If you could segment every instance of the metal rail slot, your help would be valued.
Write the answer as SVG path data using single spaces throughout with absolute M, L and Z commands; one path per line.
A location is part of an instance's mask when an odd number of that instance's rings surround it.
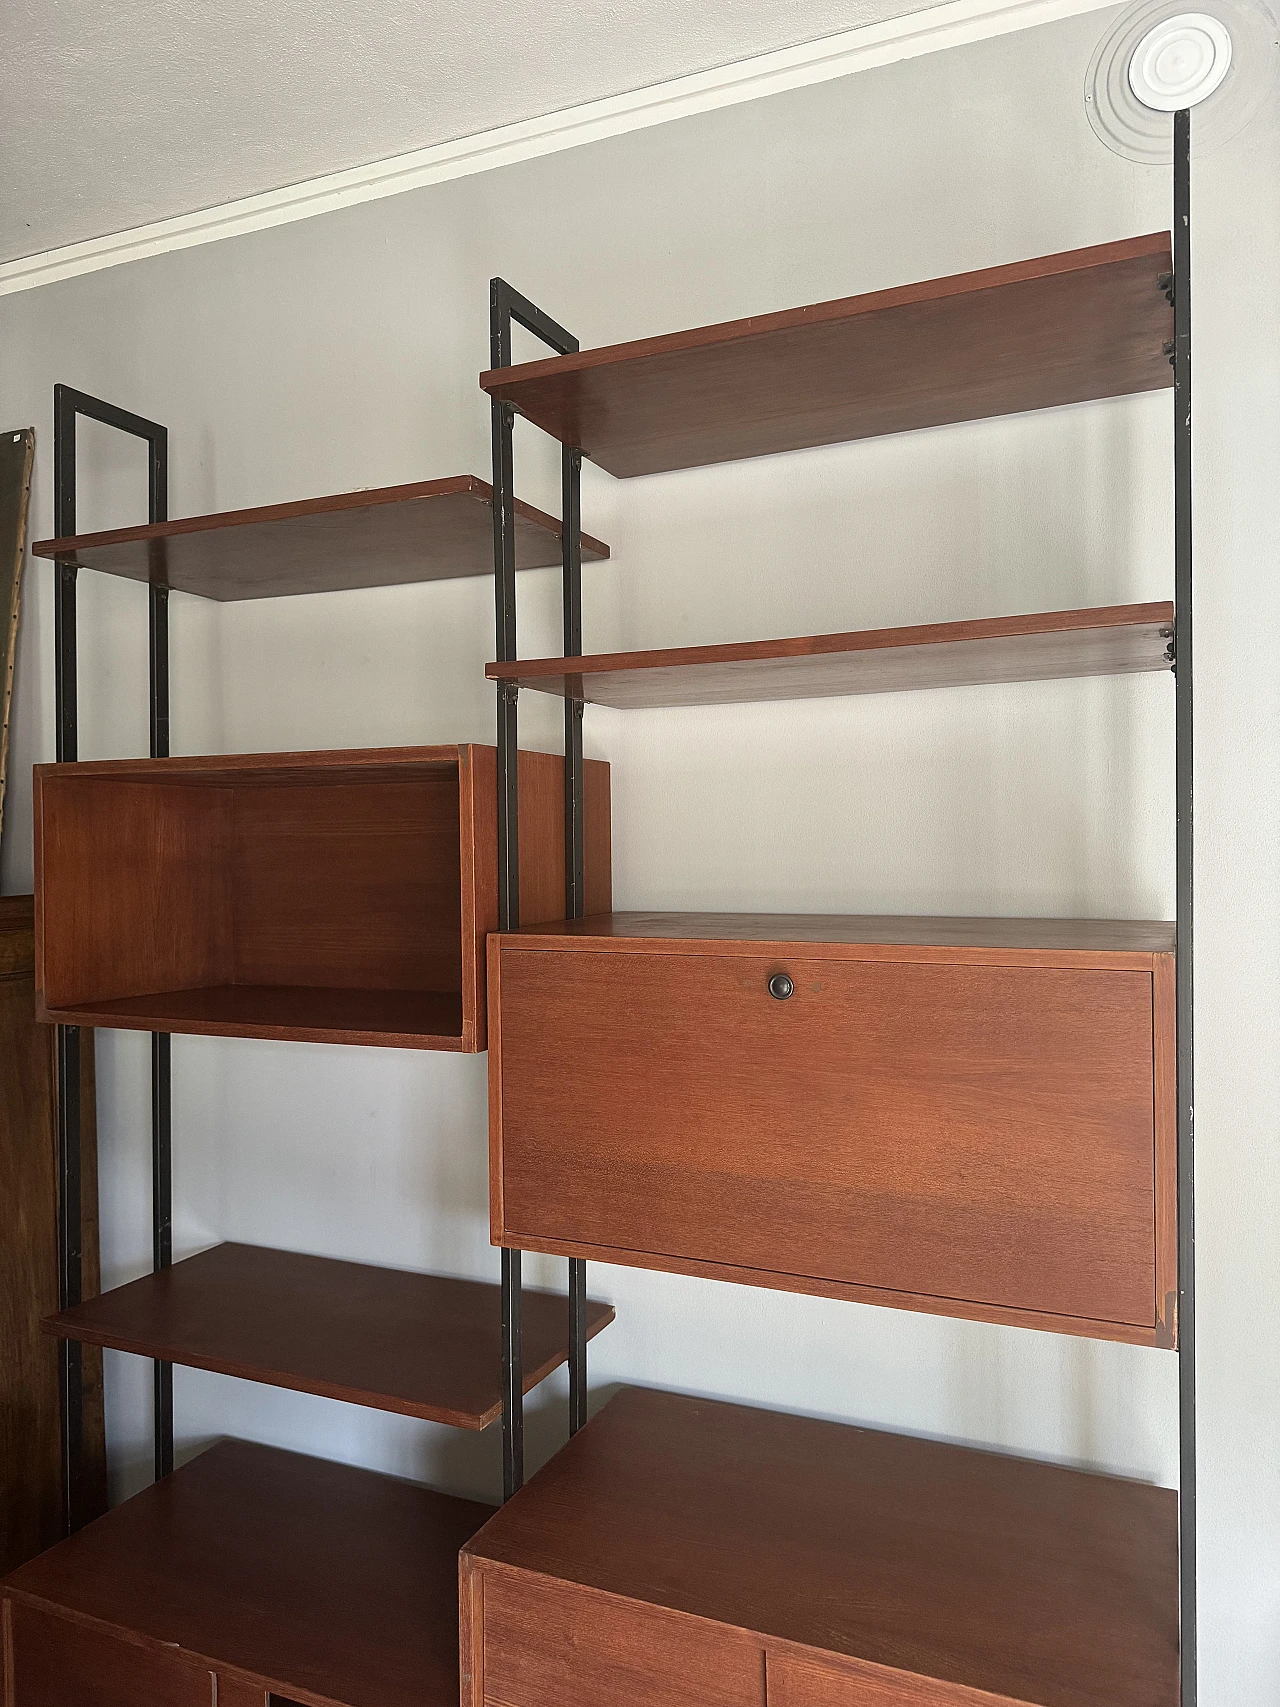
M 54 530 L 58 538 L 74 536 L 77 526 L 76 425 L 80 415 L 147 442 L 149 449 L 149 523 L 168 520 L 167 431 L 163 426 L 68 386 L 54 386 Z M 57 1034 L 59 1198 L 59 1290 L 63 1309 L 82 1300 L 82 1205 L 81 1178 L 80 1027 L 63 1026 Z M 167 1034 L 152 1034 L 152 1202 L 153 1266 L 158 1271 L 171 1263 L 171 1040 Z M 55 572 L 55 678 L 57 762 L 74 762 L 78 754 L 76 566 L 58 563 Z M 64 1526 L 69 1535 L 84 1523 L 82 1350 L 78 1341 L 60 1341 L 61 1440 Z M 168 756 L 169 744 L 168 588 L 149 587 L 149 720 L 151 757 Z M 173 1468 L 172 1365 L 155 1362 L 153 1407 L 156 1477 L 166 1474 Z
M 497 657 L 502 662 L 517 658 L 513 454 L 514 407 L 494 400 L 491 405 L 491 428 Z M 518 787 L 518 690 L 513 682 L 497 684 L 498 902 L 500 930 L 517 929 L 519 924 Z M 521 1328 L 521 1252 L 502 1251 L 503 1498 L 510 1498 L 523 1483 L 523 1394 Z M 582 917 L 584 905 L 582 702 L 565 702 L 565 916 Z M 580 655 L 582 648 L 580 486 L 581 452 L 562 447 L 562 599 L 566 655 Z M 490 364 L 495 368 L 511 366 L 511 324 L 519 324 L 559 354 L 576 353 L 579 341 L 499 277 L 491 281 L 490 320 Z M 569 1264 L 569 1429 L 575 1433 L 586 1417 L 586 1262 L 574 1258 Z

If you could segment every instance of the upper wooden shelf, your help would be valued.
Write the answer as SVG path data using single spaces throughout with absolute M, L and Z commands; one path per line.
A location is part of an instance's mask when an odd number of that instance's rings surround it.
M 618 477 L 654 473 L 1169 387 L 1173 374 L 1163 347 L 1172 336 L 1172 310 L 1159 280 L 1172 266 L 1170 236 L 1157 234 L 786 311 L 484 372 L 482 388 Z
M 509 1683 L 533 1643 L 582 1673 L 562 1678 L 561 1700 L 625 1701 L 620 1682 L 637 1664 L 701 1660 L 700 1676 L 725 1676 L 725 1690 L 646 1698 L 771 1705 L 782 1707 L 890 1706 L 1171 1707 L 1176 1700 L 1178 1643 L 1177 1498 L 1172 1490 L 932 1441 L 667 1393 L 625 1388 L 463 1548 L 464 1611 L 475 1571 L 484 1577 L 470 1613 L 482 1620 L 486 1700 L 525 1700 Z M 623 1607 L 630 1608 L 629 1644 L 619 1640 Z
M 33 543 L 34 555 L 220 601 L 366 588 L 489 574 L 493 571 L 492 487 L 473 475 L 356 492 Z M 525 569 L 559 565 L 561 557 L 559 520 L 516 500 L 516 568 Z M 584 533 L 581 544 L 584 562 L 608 558 L 606 544 Z
M 755 642 L 488 664 L 488 678 L 515 680 L 521 687 L 620 709 L 629 709 L 812 698 L 942 687 L 1168 670 L 1174 613 L 1171 602 L 1143 604 Z
M 231 1243 L 204 1252 L 48 1318 L 45 1331 L 91 1344 L 478 1431 L 501 1416 L 501 1289 L 495 1284 L 410 1272 Z M 525 1289 L 523 1322 L 524 1390 L 529 1392 L 568 1358 L 568 1302 L 563 1295 Z M 586 1333 L 591 1338 L 614 1319 L 612 1307 L 589 1300 Z
M 353 1707 L 458 1707 L 457 1552 L 492 1509 L 394 1478 L 261 1446 L 227 1440 L 215 1446 L 7 1577 L 2 1592 L 12 1600 L 10 1678 L 17 1674 L 16 1701 L 111 1701 L 199 1707 L 213 1699 L 238 1704 L 282 1697 L 281 1707 L 301 1699 Z

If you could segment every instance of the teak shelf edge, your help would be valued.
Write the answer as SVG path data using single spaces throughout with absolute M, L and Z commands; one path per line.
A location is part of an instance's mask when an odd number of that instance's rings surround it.
M 384 488 L 368 488 L 337 494 L 174 519 L 163 522 L 35 541 L 29 546 L 33 556 L 76 565 L 79 552 L 105 546 L 161 540 L 245 526 L 283 522 L 309 516 L 334 514 L 442 496 L 473 495 L 488 505 L 492 500 L 492 486 L 476 475 L 463 475 Z M 560 537 L 561 521 L 518 497 L 515 501 L 516 515 Z M 584 532 L 581 536 L 584 560 L 608 560 L 611 551 L 606 543 Z M 93 568 L 91 562 L 79 566 Z
M 1169 671 L 1174 614 L 1172 602 L 1160 602 L 736 643 L 488 663 L 488 679 L 620 709 L 819 697 L 1094 676 Z
M 41 1321 L 44 1334 L 233 1377 L 476 1431 L 485 1429 L 501 1415 L 498 1283 L 398 1269 L 226 1242 L 178 1260 L 168 1269 L 143 1276 Z M 411 1396 L 384 1379 L 378 1386 L 351 1373 L 338 1377 L 333 1349 L 354 1332 L 353 1321 L 340 1319 L 325 1296 L 311 1304 L 307 1354 L 290 1362 L 282 1344 L 290 1328 L 286 1318 L 304 1288 L 315 1294 L 318 1282 L 366 1290 L 360 1309 L 395 1315 L 398 1333 L 406 1315 L 406 1294 L 412 1290 L 423 1320 L 403 1326 L 403 1332 L 432 1333 L 431 1313 L 482 1297 L 492 1302 L 492 1348 L 481 1339 L 477 1363 L 491 1350 L 492 1392 L 484 1403 L 463 1404 L 461 1393 L 447 1401 L 448 1371 L 435 1378 L 437 1397 Z M 236 1330 L 220 1322 L 212 1328 L 208 1313 L 192 1328 L 192 1291 L 204 1284 L 212 1295 L 233 1290 L 233 1302 L 244 1303 L 246 1291 L 256 1285 L 255 1311 L 273 1311 L 277 1316 L 276 1351 L 235 1346 Z M 559 1335 L 548 1320 L 561 1302 L 559 1294 L 526 1287 L 524 1390 L 528 1394 L 568 1360 L 568 1334 Z M 588 1299 L 586 1335 L 591 1340 L 615 1319 L 614 1307 Z M 325 1358 L 330 1372 L 316 1373 L 315 1330 L 329 1322 Z M 155 1321 L 174 1292 L 184 1288 L 173 1308 L 186 1325 Z M 150 1306 L 154 1326 L 141 1332 L 136 1317 Z M 477 1380 L 475 1367 L 463 1372 L 462 1384 L 474 1393 Z M 293 1286 L 283 1306 L 272 1285 Z M 206 1341 L 205 1349 L 192 1349 L 192 1337 Z

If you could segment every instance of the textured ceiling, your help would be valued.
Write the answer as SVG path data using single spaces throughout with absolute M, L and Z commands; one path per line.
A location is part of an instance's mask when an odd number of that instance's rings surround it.
M 0 174 L 0 259 L 11 259 L 198 209 L 776 49 L 924 8 L 920 0 L 466 0 L 62 0 L 5 0 L 0 7 L 2 170 Z

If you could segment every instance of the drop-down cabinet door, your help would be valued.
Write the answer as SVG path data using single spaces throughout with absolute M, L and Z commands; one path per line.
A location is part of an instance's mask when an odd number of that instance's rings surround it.
M 994 957 L 990 950 L 858 958 L 856 945 L 571 941 L 549 934 L 491 938 L 492 1227 L 494 1242 L 901 1306 L 1150 1343 L 1172 1343 L 1173 1260 L 1172 956 L 1029 956 Z

